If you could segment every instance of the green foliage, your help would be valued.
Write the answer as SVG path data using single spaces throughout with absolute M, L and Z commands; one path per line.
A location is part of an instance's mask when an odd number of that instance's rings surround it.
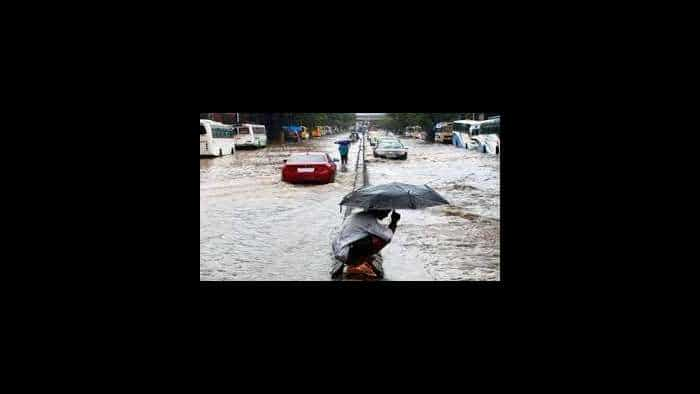
M 356 117 L 354 113 L 293 113 L 294 123 L 295 123 L 305 126 L 310 129 L 319 126 L 327 126 L 345 128 L 352 126 L 355 122 Z
M 463 118 L 463 114 L 459 113 L 389 113 L 388 116 L 395 123 L 397 128 L 401 129 L 405 129 L 405 127 L 418 125 L 422 127 L 424 131 L 428 131 L 432 129 L 434 125 L 440 122 L 459 120 Z

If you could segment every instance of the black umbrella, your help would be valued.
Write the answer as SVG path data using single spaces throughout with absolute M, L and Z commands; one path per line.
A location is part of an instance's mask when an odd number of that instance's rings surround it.
M 419 209 L 438 205 L 449 204 L 449 202 L 427 185 L 420 186 L 394 182 L 394 183 L 370 186 L 364 187 L 348 194 L 341 200 L 340 205 L 370 209 Z

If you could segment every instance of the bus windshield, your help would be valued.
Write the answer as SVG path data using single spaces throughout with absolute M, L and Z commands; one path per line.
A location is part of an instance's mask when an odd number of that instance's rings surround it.
M 469 132 L 471 127 L 471 125 L 467 124 L 455 123 L 454 126 L 454 131 L 457 132 Z
M 207 134 L 207 130 L 206 130 L 205 126 L 201 125 L 200 126 L 200 135 L 205 135 Z

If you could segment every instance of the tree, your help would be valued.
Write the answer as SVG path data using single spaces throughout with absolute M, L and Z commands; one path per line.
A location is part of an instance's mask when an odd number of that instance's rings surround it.
M 275 135 L 282 132 L 282 127 L 292 125 L 302 125 L 310 129 L 319 126 L 325 126 L 325 125 L 343 128 L 347 128 L 355 123 L 355 113 L 240 113 L 241 122 L 257 123 L 266 125 L 268 131 L 268 135 Z M 200 114 L 200 118 L 206 114 Z
M 402 130 L 409 126 L 420 126 L 427 134 L 427 140 L 432 141 L 434 140 L 434 126 L 440 122 L 453 121 L 462 118 L 462 115 L 458 113 L 389 113 L 388 115 L 394 122 L 397 128 Z
M 352 113 L 325 113 L 326 120 L 326 124 L 333 127 L 346 128 L 350 127 L 355 123 L 356 115 Z
M 395 127 L 402 130 L 410 126 L 415 126 L 417 125 L 425 128 L 429 127 L 428 119 L 425 113 L 389 113 L 388 117 L 393 120 Z
M 393 130 L 399 129 L 402 130 L 402 129 L 403 128 L 399 127 L 399 122 L 394 118 L 388 116 L 385 118 L 383 118 L 376 121 L 377 128 L 378 127 L 382 129 Z

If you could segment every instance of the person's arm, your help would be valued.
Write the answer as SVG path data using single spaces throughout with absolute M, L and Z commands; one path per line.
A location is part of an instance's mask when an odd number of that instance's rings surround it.
M 392 211 L 391 220 L 391 222 L 388 227 L 394 234 L 397 226 L 397 224 L 400 218 L 400 214 L 394 211 Z

